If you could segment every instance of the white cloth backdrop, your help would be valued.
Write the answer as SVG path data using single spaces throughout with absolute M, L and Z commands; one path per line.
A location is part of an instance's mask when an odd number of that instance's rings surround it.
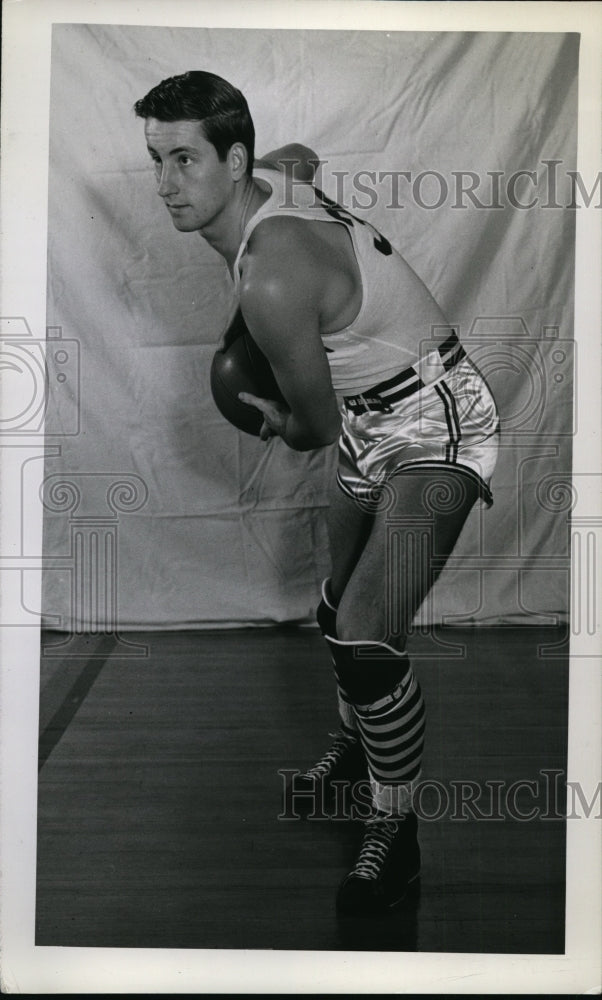
M 133 102 L 163 78 L 195 67 L 217 72 L 244 90 L 256 124 L 258 154 L 295 140 L 313 147 L 325 161 L 321 185 L 330 196 L 353 196 L 354 171 L 411 171 L 410 181 L 400 176 L 397 207 L 392 207 L 392 179 L 361 177 L 369 190 L 355 207 L 388 236 L 423 277 L 487 375 L 498 398 L 504 433 L 491 510 L 475 509 L 422 620 L 541 623 L 568 614 L 567 515 L 561 483 L 570 475 L 573 310 L 574 212 L 548 206 L 568 203 L 567 170 L 575 169 L 578 38 L 574 35 L 214 30 L 55 25 L 52 62 L 48 324 L 79 344 L 80 388 L 67 394 L 48 426 L 64 421 L 65 436 L 47 438 L 59 446 L 47 459 L 44 620 L 61 628 L 182 628 L 311 621 L 328 563 L 325 515 L 334 451 L 296 455 L 278 441 L 266 445 L 231 428 L 217 413 L 209 393 L 208 372 L 214 346 L 232 311 L 232 291 L 224 263 L 197 235 L 176 233 L 159 199 Z M 482 179 L 475 192 L 482 203 L 492 202 L 491 172 L 499 171 L 501 208 L 478 208 L 454 192 L 458 171 L 472 171 Z M 515 183 L 518 199 L 539 202 L 529 210 L 511 207 L 508 180 L 518 169 L 538 172 Z M 111 495 L 110 483 L 130 482 L 132 496 L 122 489 Z M 85 559 L 74 542 L 76 533 L 90 547 Z M 550 193 L 550 170 L 555 169 L 557 188 Z M 77 409 L 80 433 L 70 433 Z

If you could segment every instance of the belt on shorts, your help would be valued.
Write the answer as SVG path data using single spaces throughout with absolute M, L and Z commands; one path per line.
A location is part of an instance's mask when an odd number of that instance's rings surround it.
M 467 354 L 453 330 L 449 337 L 423 360 L 428 363 L 433 354 L 438 354 L 439 372 L 433 371 L 433 378 L 426 381 L 422 377 L 425 373 L 424 363 L 407 368 L 398 374 L 358 394 L 342 398 L 345 406 L 355 414 L 365 413 L 369 411 L 391 412 L 391 404 L 412 395 L 428 385 L 431 381 L 453 368 Z

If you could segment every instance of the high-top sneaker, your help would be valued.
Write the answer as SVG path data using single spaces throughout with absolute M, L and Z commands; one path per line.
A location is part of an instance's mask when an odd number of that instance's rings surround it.
M 363 842 L 355 864 L 340 885 L 337 897 L 337 909 L 347 913 L 372 913 L 394 907 L 403 900 L 412 884 L 416 884 L 420 871 L 420 853 L 417 838 L 417 819 L 413 812 L 402 818 L 373 818 L 366 823 Z
M 351 785 L 357 782 L 368 782 L 368 772 L 365 756 L 359 739 L 341 730 L 333 736 L 334 742 L 320 759 L 304 772 L 293 774 L 287 786 L 288 801 L 295 813 L 306 815 L 311 813 L 322 814 L 327 810 L 332 795 L 334 782 L 347 782 Z

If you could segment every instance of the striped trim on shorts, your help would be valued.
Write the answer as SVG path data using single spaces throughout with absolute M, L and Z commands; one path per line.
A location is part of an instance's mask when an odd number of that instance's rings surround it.
M 490 486 L 499 448 L 499 417 L 494 398 L 484 378 L 466 354 L 456 335 L 452 334 L 438 350 L 429 353 L 415 366 L 359 394 L 344 398 L 341 406 L 343 422 L 339 443 L 338 483 L 343 492 L 355 499 L 371 503 L 377 502 L 380 488 L 392 477 L 413 468 L 432 468 L 434 474 L 441 466 L 450 467 L 478 484 L 480 498 L 489 506 L 493 503 Z

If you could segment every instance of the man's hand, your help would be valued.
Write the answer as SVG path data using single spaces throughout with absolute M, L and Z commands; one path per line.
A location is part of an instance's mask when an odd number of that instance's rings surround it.
M 287 421 L 291 413 L 290 409 L 283 404 L 275 401 L 261 398 L 249 393 L 243 392 L 237 396 L 241 401 L 249 405 L 256 407 L 264 416 L 264 422 L 260 432 L 260 436 L 261 440 L 266 441 L 275 436 L 284 437 L 286 430 Z

